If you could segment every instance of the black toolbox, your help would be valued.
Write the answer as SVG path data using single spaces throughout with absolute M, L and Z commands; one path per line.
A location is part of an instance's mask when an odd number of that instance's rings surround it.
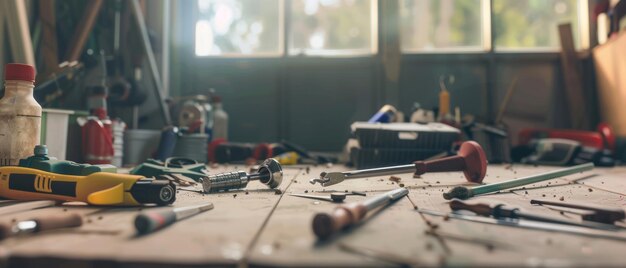
M 358 169 L 406 164 L 419 160 L 423 160 L 440 153 L 449 151 L 455 141 L 459 140 L 461 132 L 456 128 L 440 123 L 378 123 L 356 122 L 351 125 L 352 133 L 359 143 L 359 147 L 350 149 L 350 157 L 351 161 Z

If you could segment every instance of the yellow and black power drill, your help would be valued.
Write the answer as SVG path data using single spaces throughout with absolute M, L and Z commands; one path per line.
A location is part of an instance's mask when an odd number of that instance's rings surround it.
M 0 167 L 0 197 L 18 200 L 41 200 L 76 201 L 85 202 L 91 205 L 136 206 L 144 204 L 168 205 L 174 202 L 176 192 L 175 185 L 168 180 L 158 180 L 135 175 L 113 173 L 116 167 L 110 166 L 79 164 L 69 161 L 58 160 L 47 155 L 47 147 L 38 144 L 35 148 L 35 155 L 21 160 L 18 166 L 6 166 Z

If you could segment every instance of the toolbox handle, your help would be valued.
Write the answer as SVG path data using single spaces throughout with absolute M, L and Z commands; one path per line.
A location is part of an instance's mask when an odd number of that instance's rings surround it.
M 418 136 L 419 136 L 417 132 L 398 132 L 398 138 L 401 140 L 417 140 Z

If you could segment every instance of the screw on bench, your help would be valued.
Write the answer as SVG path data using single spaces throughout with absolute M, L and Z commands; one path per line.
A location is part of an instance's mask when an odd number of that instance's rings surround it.
M 272 158 L 268 158 L 260 166 L 257 173 L 253 173 L 249 174 L 243 171 L 227 172 L 214 175 L 210 175 L 203 179 L 202 182 L 203 188 L 206 193 L 223 191 L 227 191 L 233 189 L 238 189 L 245 188 L 249 181 L 258 180 L 272 189 L 278 187 L 281 183 L 283 174 L 281 166 L 278 161 Z

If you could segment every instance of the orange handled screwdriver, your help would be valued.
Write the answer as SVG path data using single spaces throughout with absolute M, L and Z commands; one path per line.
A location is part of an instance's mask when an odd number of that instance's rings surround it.
M 372 198 L 366 200 L 362 202 L 352 203 L 336 207 L 332 214 L 324 213 L 318 213 L 313 220 L 313 230 L 317 237 L 324 240 L 342 229 L 360 222 L 365 217 L 367 213 L 379 207 L 386 205 L 403 197 L 409 193 L 408 189 L 404 188 L 398 188 Z

